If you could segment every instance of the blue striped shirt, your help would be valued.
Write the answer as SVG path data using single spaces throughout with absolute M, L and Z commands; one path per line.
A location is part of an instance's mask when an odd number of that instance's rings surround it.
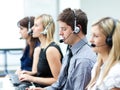
M 67 64 L 67 54 L 64 56 L 63 61 L 63 62 L 60 74 L 58 79 L 57 82 L 56 82 L 50 86 L 46 87 L 47 90 L 85 90 L 85 89 L 91 78 L 91 71 L 96 60 L 96 54 L 95 54 L 87 43 L 87 42 L 86 38 L 85 38 L 81 40 L 77 43 L 71 47 L 72 52 L 73 56 L 70 61 L 70 65 L 69 66 L 67 80 L 62 78 L 64 78 L 64 71 L 65 67 Z M 65 83 L 65 85 L 61 87 L 62 84 L 60 83 Z

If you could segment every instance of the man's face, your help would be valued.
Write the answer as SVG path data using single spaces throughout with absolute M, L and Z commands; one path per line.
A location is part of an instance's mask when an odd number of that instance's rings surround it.
M 72 39 L 73 35 L 73 31 L 71 27 L 64 22 L 60 21 L 58 21 L 59 25 L 59 34 L 63 40 L 65 44 L 66 44 L 72 45 L 73 37 Z

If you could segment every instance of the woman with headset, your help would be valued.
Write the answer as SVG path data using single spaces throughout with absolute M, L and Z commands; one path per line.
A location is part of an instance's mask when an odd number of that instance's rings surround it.
M 25 39 L 26 41 L 26 45 L 22 56 L 20 60 L 21 62 L 21 66 L 18 70 L 17 68 L 16 74 L 27 73 L 28 75 L 28 73 L 32 75 L 36 73 L 37 73 L 36 65 L 37 61 L 37 59 L 33 61 L 33 57 L 34 51 L 35 48 L 40 45 L 40 43 L 38 39 L 39 38 L 33 38 L 32 35 L 31 28 L 34 24 L 34 17 L 32 16 L 28 17 L 25 17 L 18 21 L 17 25 L 20 29 L 21 38 L 19 39 Z
M 46 14 L 43 14 L 35 18 L 34 25 L 32 28 L 33 32 L 33 34 L 32 34 L 34 38 L 39 38 L 39 40 L 41 43 L 39 49 L 36 49 L 36 53 L 34 54 L 39 55 L 39 59 L 37 67 L 37 74 L 36 76 L 32 76 L 27 74 L 22 74 L 20 78 L 21 81 L 26 81 L 33 82 L 36 87 L 44 87 L 50 85 L 56 81 L 58 77 L 61 67 L 61 61 L 63 56 L 59 45 L 58 43 L 54 41 L 55 24 L 52 17 L 50 15 Z
M 92 35 L 90 41 L 92 43 L 92 47 L 93 51 L 97 53 L 98 54 L 98 58 L 96 63 L 92 71 L 92 78 L 89 84 L 88 85 L 88 90 L 120 90 L 120 71 L 119 73 L 120 65 L 120 21 L 114 19 L 110 17 L 104 17 L 92 25 Z

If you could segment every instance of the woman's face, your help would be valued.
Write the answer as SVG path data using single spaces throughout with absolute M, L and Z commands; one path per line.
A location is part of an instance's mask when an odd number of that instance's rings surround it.
M 106 36 L 103 34 L 101 29 L 96 25 L 97 26 L 92 26 L 91 31 L 92 34 L 91 35 L 90 41 L 92 45 L 93 43 L 95 46 L 96 47 L 92 47 L 93 51 L 95 51 L 97 53 L 101 53 L 106 51 L 107 49 L 108 51 L 108 45 L 106 43 Z
M 37 18 L 34 22 L 34 26 L 32 27 L 33 33 L 33 37 L 36 38 L 40 37 L 42 35 L 41 32 L 43 32 L 43 28 L 42 19 L 40 17 L 38 20 Z
M 20 32 L 21 36 L 23 39 L 27 39 L 29 37 L 27 28 L 22 26 L 20 26 Z

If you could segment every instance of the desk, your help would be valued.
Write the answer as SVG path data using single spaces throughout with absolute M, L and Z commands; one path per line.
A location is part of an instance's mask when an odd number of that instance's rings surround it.
M 0 76 L 5 75 L 8 73 L 7 64 L 7 52 L 12 51 L 22 51 L 24 49 L 22 48 L 3 48 L 1 49 L 0 47 L 0 52 L 1 50 L 4 55 L 4 74 L 3 74 Z
M 6 78 L 0 78 L 0 90 L 16 90 L 14 86 L 12 84 L 8 77 L 4 77 Z

